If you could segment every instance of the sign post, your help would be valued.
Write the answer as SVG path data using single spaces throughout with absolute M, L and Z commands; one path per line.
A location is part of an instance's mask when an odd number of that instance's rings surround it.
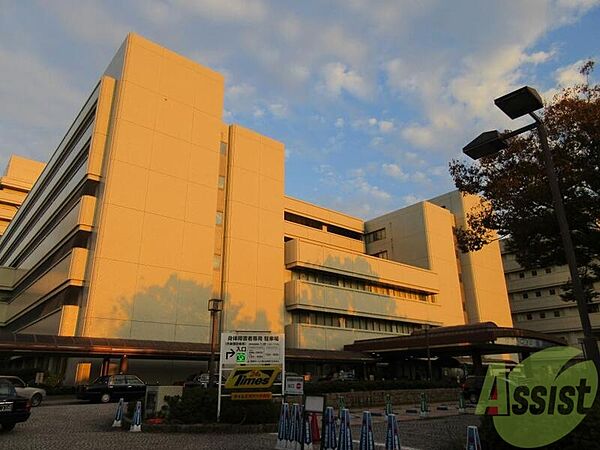
M 283 334 L 273 334 L 269 332 L 251 331 L 221 332 L 221 342 L 219 366 L 217 422 L 220 418 L 222 397 L 230 397 L 234 400 L 265 399 L 275 396 L 283 396 L 285 383 L 281 382 L 281 393 L 271 393 L 271 387 L 280 383 L 275 383 L 277 376 L 281 373 L 281 379 L 285 381 L 285 339 Z M 223 394 L 223 388 L 233 391 L 238 391 L 233 394 Z M 222 383 L 225 375 L 227 377 L 226 384 Z M 270 395 L 264 390 L 269 389 Z

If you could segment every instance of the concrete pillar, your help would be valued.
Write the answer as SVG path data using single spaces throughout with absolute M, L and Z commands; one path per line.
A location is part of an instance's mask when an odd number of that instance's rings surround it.
M 478 375 L 482 376 L 485 375 L 483 367 L 482 358 L 481 354 L 476 350 L 474 350 L 471 356 L 472 356 L 474 375 Z
M 108 375 L 110 364 L 110 358 L 104 358 L 102 363 L 101 370 L 101 376 L 104 376 Z
M 127 355 L 123 355 L 120 359 L 119 368 L 119 373 L 122 374 L 127 374 L 128 370 L 128 359 Z

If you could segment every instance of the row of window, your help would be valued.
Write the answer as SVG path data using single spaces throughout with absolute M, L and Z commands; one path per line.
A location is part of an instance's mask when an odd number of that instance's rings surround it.
M 529 272 L 532 278 L 538 276 L 538 270 L 532 270 Z M 524 278 L 525 278 L 527 273 L 526 271 L 522 271 L 518 273 L 519 278 L 523 279 Z M 544 269 L 544 271 L 547 275 L 548 274 L 552 273 L 552 269 L 549 267 L 548 267 Z
M 322 231 L 326 225 L 326 231 L 335 234 L 357 240 L 363 240 L 363 235 L 361 233 L 331 224 L 327 224 L 321 221 L 296 214 L 289 212 L 284 212 L 284 220 L 290 222 L 317 229 Z
M 386 237 L 386 228 L 382 228 L 365 234 L 364 239 L 366 244 L 370 243 L 385 239 Z
M 521 297 L 523 299 L 527 299 L 537 297 L 542 297 L 544 291 L 540 290 L 535 290 L 537 291 L 522 292 L 524 293 L 516 294 L 510 294 L 511 298 L 511 300 L 517 298 Z M 552 296 L 556 295 L 556 289 L 552 288 L 547 290 L 548 294 L 548 295 Z
M 522 315 L 518 315 L 517 317 L 517 321 L 522 321 L 524 317 L 527 321 L 535 319 L 534 318 L 534 314 L 535 314 L 536 318 L 543 319 L 552 317 L 557 318 L 565 315 L 564 314 L 561 310 L 553 310 L 551 315 L 549 311 L 543 311 L 538 313 L 529 313 Z
M 293 314 L 293 322 L 296 323 L 325 326 L 339 328 L 366 330 L 391 333 L 404 334 L 410 334 L 415 330 L 421 329 L 422 325 L 408 322 L 344 315 L 322 312 L 318 312 L 298 311 Z
M 388 251 L 386 250 L 369 255 L 372 256 L 377 257 L 383 259 L 389 259 L 388 256 Z
M 292 279 L 296 279 L 329 285 L 370 292 L 381 295 L 391 296 L 406 299 L 435 302 L 435 296 L 427 293 L 399 287 L 373 283 L 361 279 L 323 272 L 310 270 L 296 270 L 292 272 Z

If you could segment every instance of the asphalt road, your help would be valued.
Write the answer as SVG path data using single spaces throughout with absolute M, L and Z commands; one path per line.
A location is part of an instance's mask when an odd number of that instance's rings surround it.
M 154 448 L 159 449 L 274 449 L 276 436 L 272 434 L 226 435 L 208 434 L 186 434 L 132 433 L 111 428 L 116 404 L 69 403 L 69 404 L 51 404 L 33 409 L 31 417 L 27 422 L 17 425 L 13 431 L 0 434 L 0 448 L 13 449 L 42 449 L 46 450 L 89 449 L 104 449 L 119 448 L 129 450 Z M 471 415 L 465 415 L 423 420 L 419 419 L 399 422 L 403 446 L 423 450 L 447 450 L 453 448 L 459 439 L 464 439 L 467 425 L 477 424 L 480 419 Z M 376 442 L 384 442 L 385 426 L 383 420 L 374 420 L 374 429 Z M 353 438 L 358 440 L 360 419 L 356 417 L 353 428 Z

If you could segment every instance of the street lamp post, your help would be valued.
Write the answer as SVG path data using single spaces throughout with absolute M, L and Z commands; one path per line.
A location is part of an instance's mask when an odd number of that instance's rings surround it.
M 535 128 L 538 134 L 543 153 L 545 167 L 550 187 L 566 259 L 569 269 L 584 336 L 583 343 L 586 359 L 593 361 L 599 371 L 600 369 L 600 354 L 592 329 L 581 280 L 579 276 L 575 253 L 564 205 L 552 156 L 548 141 L 548 133 L 543 120 L 534 112 L 544 106 L 541 98 L 535 89 L 526 86 L 496 99 L 494 103 L 512 119 L 528 115 L 532 117 L 535 122 L 512 132 L 502 134 L 497 131 L 490 131 L 483 133 L 463 148 L 463 152 L 472 158 L 477 159 L 497 153 L 508 146 L 506 140 L 517 135 Z
M 214 364 L 215 354 L 215 347 L 217 339 L 218 327 L 218 314 L 222 309 L 222 305 L 223 301 L 219 298 L 212 298 L 208 300 L 208 309 L 210 312 L 211 319 L 210 342 L 209 376 L 208 385 L 210 387 L 214 386 L 213 385 L 215 370 Z

